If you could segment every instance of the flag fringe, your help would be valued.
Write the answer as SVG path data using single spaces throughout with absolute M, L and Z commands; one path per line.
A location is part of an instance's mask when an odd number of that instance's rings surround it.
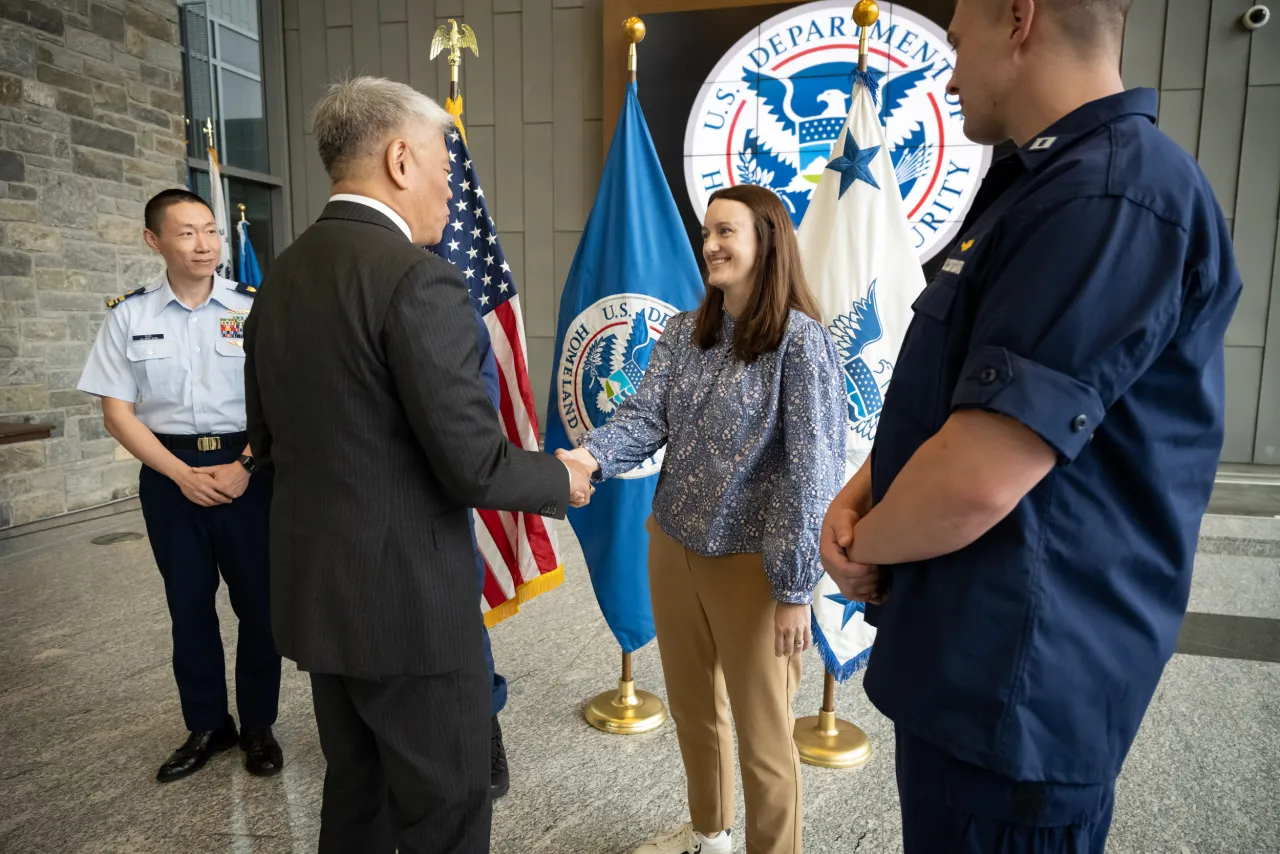
M 856 673 L 866 667 L 873 647 L 868 647 L 856 656 L 845 663 L 841 664 L 829 644 L 819 626 L 816 614 L 811 611 L 811 629 L 814 640 L 814 646 L 820 654 L 826 669 L 838 683 L 844 683 Z
M 465 129 L 461 120 L 461 115 L 463 111 L 463 105 L 462 96 L 460 95 L 456 98 L 446 98 L 446 110 L 450 115 L 454 117 L 455 124 L 462 138 L 463 143 L 467 142 Z
M 558 588 L 564 582 L 564 568 L 561 564 L 555 570 L 542 574 L 518 587 L 512 598 L 484 613 L 485 628 L 491 629 L 501 622 L 517 614 L 521 605 L 525 604 L 540 595 Z

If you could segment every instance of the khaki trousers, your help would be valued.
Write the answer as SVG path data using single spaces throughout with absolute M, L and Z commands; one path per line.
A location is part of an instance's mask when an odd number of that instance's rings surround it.
M 734 742 L 729 712 L 731 702 L 738 739 L 747 818 L 746 851 L 750 854 L 802 854 L 802 814 L 800 764 L 793 738 L 792 701 L 801 676 L 801 656 L 778 658 L 774 652 L 774 601 L 760 553 L 705 558 L 669 538 L 651 517 L 646 527 L 650 534 L 650 584 L 654 619 L 669 702 L 686 770 L 691 819 L 694 829 L 707 835 L 733 827 L 735 806 Z

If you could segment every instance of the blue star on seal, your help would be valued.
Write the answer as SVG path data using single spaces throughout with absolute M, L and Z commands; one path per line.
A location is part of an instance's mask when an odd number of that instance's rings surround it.
M 841 629 L 845 628 L 852 617 L 856 614 L 864 611 L 865 607 L 863 603 L 849 600 L 841 594 L 828 594 L 825 598 L 842 606 L 844 610 L 842 620 Z
M 838 198 L 842 197 L 857 180 L 862 180 L 878 190 L 879 186 L 869 169 L 869 165 L 882 146 L 875 146 L 863 149 L 859 148 L 851 132 L 846 132 L 843 153 L 829 161 L 826 168 L 841 174 L 840 187 Z

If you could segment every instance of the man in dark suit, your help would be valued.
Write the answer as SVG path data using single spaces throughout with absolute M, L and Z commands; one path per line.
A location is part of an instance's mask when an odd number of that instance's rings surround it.
M 436 103 L 402 83 L 363 77 L 332 86 L 314 113 L 314 134 L 334 192 L 322 214 L 274 263 L 246 329 L 246 392 L 250 437 L 259 459 L 276 469 L 270 528 L 272 629 L 280 652 L 310 674 L 321 745 L 327 761 L 319 848 L 322 853 L 478 854 L 489 850 L 489 699 L 468 507 L 494 508 L 562 518 L 568 505 L 586 502 L 591 490 L 586 470 L 509 444 L 502 435 L 479 373 L 476 320 L 460 273 L 420 247 L 438 242 L 449 216 L 449 160 L 443 136 L 452 120 Z

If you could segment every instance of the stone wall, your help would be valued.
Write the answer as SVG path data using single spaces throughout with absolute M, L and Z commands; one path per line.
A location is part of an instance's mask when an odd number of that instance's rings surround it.
M 57 426 L 50 439 L 0 446 L 0 530 L 136 494 L 138 464 L 105 432 L 97 400 L 74 389 L 106 310 L 104 300 L 157 275 L 164 267 L 141 240 L 144 201 L 162 188 L 185 184 L 185 140 L 177 6 L 172 0 L 0 0 L 0 421 L 41 421 Z

